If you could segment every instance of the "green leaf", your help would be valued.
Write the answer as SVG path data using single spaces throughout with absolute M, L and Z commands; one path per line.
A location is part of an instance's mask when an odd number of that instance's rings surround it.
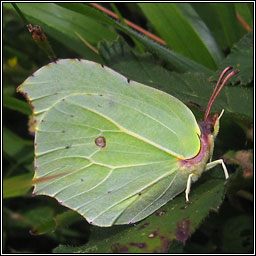
M 26 115 L 28 115 L 32 114 L 31 108 L 29 106 L 26 102 L 20 100 L 10 96 L 4 95 L 3 100 L 3 106 L 13 110 L 15 110 Z
M 216 40 L 219 46 L 225 51 L 233 46 L 233 44 L 237 42 L 245 32 L 240 24 L 237 19 L 235 10 L 234 3 L 190 3 L 199 15 L 204 21 L 212 33 Z
M 207 74 L 211 74 L 211 70 L 206 67 L 183 56 L 182 55 L 170 50 L 169 49 L 142 35 L 127 26 L 125 26 L 121 23 L 110 18 L 91 7 L 86 5 L 70 3 L 68 4 L 60 4 L 61 6 L 77 12 L 83 14 L 96 20 L 104 24 L 112 26 L 116 29 L 122 31 L 132 37 L 137 39 L 141 43 L 151 52 L 166 61 L 172 68 L 178 72 L 190 71 L 194 71 L 201 72 Z
M 17 230 L 21 231 L 21 228 L 25 228 L 27 236 L 29 234 L 30 240 L 32 239 L 31 235 L 40 235 L 48 233 L 53 231 L 56 225 L 54 218 L 54 211 L 50 208 L 52 207 L 45 206 L 41 206 L 33 205 L 33 207 L 30 207 L 30 205 L 26 204 L 24 208 L 20 211 L 14 210 L 16 211 L 9 210 L 8 208 L 4 208 L 4 211 L 6 215 L 5 218 L 6 222 L 10 225 L 14 232 L 17 232 Z
M 14 171 L 22 164 L 27 163 L 32 163 L 34 155 L 33 152 L 33 141 L 23 139 L 16 134 L 12 132 L 12 131 L 5 127 L 3 129 L 3 152 L 5 157 L 9 160 L 10 164 L 6 170 L 5 171 L 5 177 L 11 176 Z
M 25 174 L 17 176 L 16 176 L 9 178 L 3 179 L 3 198 L 8 198 L 22 196 L 26 194 L 32 186 L 32 180 L 33 174 L 31 173 L 27 173 L 29 174 Z
M 33 142 L 31 141 L 25 140 L 20 137 L 7 128 L 4 127 L 3 130 L 3 143 L 4 147 L 3 148 L 3 152 L 10 156 L 15 157 L 15 155 L 16 155 L 24 150 L 24 147 L 33 145 Z
M 252 32 L 248 32 L 247 34 L 243 36 L 241 40 L 232 47 L 231 52 L 223 61 L 220 65 L 218 69 L 218 72 L 213 75 L 212 79 L 218 80 L 218 74 L 223 69 L 228 66 L 232 66 L 237 69 L 240 70 L 240 73 L 232 79 L 230 80 L 234 83 L 239 82 L 243 85 L 248 85 L 253 79 L 253 34 Z
M 136 54 L 128 44 L 121 38 L 110 43 L 105 41 L 100 43 L 99 47 L 99 52 L 104 60 L 107 66 L 120 73 L 129 79 L 145 84 L 147 84 L 159 89 L 161 89 L 162 82 L 157 85 L 157 81 L 163 76 L 163 82 L 166 78 L 166 73 L 170 73 L 165 68 L 160 65 L 159 61 L 150 54 L 142 55 Z M 167 79 L 164 83 L 168 84 Z
M 23 214 L 25 221 L 29 224 L 31 228 L 30 233 L 32 235 L 40 235 L 45 234 L 51 232 L 55 229 L 56 225 L 56 221 L 54 219 L 54 213 L 52 209 L 50 207 L 46 206 L 39 206 L 25 211 Z
M 73 211 L 66 211 L 57 215 L 56 215 L 55 219 L 56 223 L 56 228 L 61 229 L 59 228 L 67 227 L 78 221 L 78 220 L 83 221 L 81 216 L 75 212 Z
M 78 38 L 77 33 L 85 39 L 92 44 L 96 44 L 100 40 L 104 39 L 108 40 L 112 40 L 116 38 L 117 34 L 109 30 L 104 26 L 85 16 L 62 7 L 57 5 L 53 3 L 19 3 L 17 5 L 22 12 L 28 19 L 30 22 L 41 26 L 44 31 L 49 35 L 55 39 L 61 42 L 69 48 L 73 50 L 78 53 L 81 57 L 85 57 L 88 59 L 92 59 L 95 61 L 100 61 L 100 57 L 96 54 L 89 48 Z M 9 4 L 5 4 L 4 7 L 8 9 L 12 9 L 12 6 Z
M 206 26 L 191 6 L 187 3 L 183 4 L 159 4 L 153 3 L 151 4 L 147 3 L 145 4 L 141 3 L 139 5 L 147 18 L 155 28 L 159 34 L 166 42 L 169 47 L 176 52 L 180 53 L 209 68 L 215 70 L 217 66 L 216 65 L 222 59 L 222 54 L 210 32 Z
M 243 18 L 247 25 L 251 27 L 252 29 L 253 23 L 253 3 L 235 3 L 235 8 L 237 13 Z
M 254 238 L 253 233 L 254 233 L 253 224 L 253 217 L 252 217 L 245 215 L 241 215 L 229 219 L 224 225 L 223 230 L 222 237 L 223 245 L 223 252 L 228 253 L 252 253 L 253 251 Z
M 210 3 L 211 7 L 215 9 L 217 16 L 219 20 L 227 42 L 229 47 L 232 47 L 234 43 L 236 43 L 240 38 L 243 33 L 244 33 L 241 25 L 238 21 L 236 16 L 234 3 Z

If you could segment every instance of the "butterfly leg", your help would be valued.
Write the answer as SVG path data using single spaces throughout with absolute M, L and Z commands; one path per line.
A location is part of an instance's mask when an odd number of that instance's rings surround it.
M 189 203 L 190 202 L 188 196 L 190 191 L 191 185 L 193 180 L 192 179 L 193 176 L 198 176 L 192 173 L 190 174 L 189 175 L 187 181 L 187 186 L 185 192 L 186 202 Z
M 229 175 L 227 169 L 223 160 L 221 159 L 217 160 L 216 160 L 212 162 L 209 162 L 206 166 L 205 171 L 206 171 L 213 168 L 214 167 L 219 164 L 221 164 L 225 175 L 225 178 L 228 179 L 229 177 Z

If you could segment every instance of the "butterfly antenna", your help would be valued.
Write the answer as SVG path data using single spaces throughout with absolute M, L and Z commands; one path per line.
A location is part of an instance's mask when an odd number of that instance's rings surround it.
M 230 67 L 225 68 L 220 76 L 215 88 L 208 103 L 205 113 L 204 120 L 206 121 L 208 117 L 212 107 L 212 105 L 218 95 L 223 87 L 226 83 L 232 76 L 240 72 L 237 70 L 235 70 L 229 73 L 225 78 L 221 84 L 221 82 L 226 73 L 232 69 L 234 68 L 230 66 Z

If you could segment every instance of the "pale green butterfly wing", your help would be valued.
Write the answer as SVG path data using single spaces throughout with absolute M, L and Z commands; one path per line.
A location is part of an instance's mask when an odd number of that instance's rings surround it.
M 126 224 L 128 219 L 130 223 L 134 223 L 145 218 L 154 212 L 162 206 L 167 202 L 175 197 L 175 196 L 184 191 L 186 184 L 188 175 L 183 171 L 179 175 L 176 169 L 172 169 L 170 173 L 167 177 L 163 178 L 159 181 L 144 191 L 138 196 L 134 197 L 135 200 L 123 211 L 116 221 L 116 224 Z
M 147 216 L 185 189 L 187 174 L 179 169 L 178 159 L 185 159 L 193 157 L 198 153 L 200 146 L 199 138 L 200 130 L 192 113 L 184 104 L 175 98 L 165 93 L 127 79 L 110 69 L 89 61 L 79 60 L 61 60 L 56 63 L 52 63 L 42 68 L 29 78 L 19 87 L 19 91 L 23 92 L 31 103 L 36 121 L 35 148 L 35 158 L 36 178 L 47 178 L 42 182 L 38 182 L 35 186 L 34 193 L 52 196 L 64 205 L 82 214 L 88 221 L 100 226 L 110 226 L 114 224 L 123 224 L 137 221 Z M 104 137 L 105 141 L 103 147 L 96 143 L 98 137 Z

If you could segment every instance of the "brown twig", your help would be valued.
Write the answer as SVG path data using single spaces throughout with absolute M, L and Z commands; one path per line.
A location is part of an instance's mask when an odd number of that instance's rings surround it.
M 236 13 L 237 18 L 242 25 L 247 31 L 251 31 L 251 28 L 239 14 L 240 13 Z
M 129 26 L 138 31 L 155 40 L 164 45 L 166 45 L 166 42 L 160 38 L 149 32 L 135 24 L 126 19 L 124 19 L 124 22 Z M 118 15 L 96 3 L 90 3 L 90 5 L 91 5 L 98 9 L 115 18 L 115 19 L 119 19 Z

